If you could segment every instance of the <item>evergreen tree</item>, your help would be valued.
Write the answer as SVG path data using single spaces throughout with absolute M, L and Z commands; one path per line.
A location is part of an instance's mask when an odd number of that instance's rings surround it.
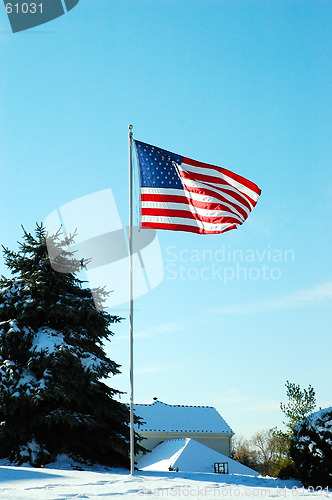
M 284 413 L 288 420 L 285 424 L 288 428 L 290 432 L 292 436 L 295 426 L 305 419 L 314 409 L 316 405 L 315 391 L 310 384 L 307 389 L 301 390 L 300 385 L 287 381 L 285 385 L 287 391 L 288 403 L 280 403 L 280 408 Z
M 303 482 L 304 485 L 311 488 L 316 487 L 322 489 L 332 487 L 332 406 L 318 411 L 310 415 L 295 427 L 291 445 L 291 454 L 294 460 L 299 479 Z
M 111 324 L 119 322 L 121 318 L 96 309 L 91 293 L 75 275 L 83 263 L 79 261 L 70 253 L 63 251 L 64 246 L 58 234 L 51 238 L 53 246 L 60 249 L 58 258 L 62 269 L 67 265 L 69 273 L 57 273 L 50 265 L 46 247 L 45 228 L 37 224 L 35 237 L 25 231 L 18 253 L 4 248 L 5 263 L 13 275 L 8 279 L 2 277 L 0 281 L 0 457 L 19 463 L 27 461 L 36 466 L 51 462 L 61 453 L 66 453 L 79 459 L 90 460 L 113 466 L 128 466 L 129 414 L 127 406 L 114 399 L 120 392 L 106 385 L 100 380 L 119 373 L 119 365 L 107 357 L 102 344 L 113 334 L 109 329 Z M 100 302 L 106 293 L 100 289 Z M 72 243 L 71 236 L 65 243 Z M 136 441 L 137 450 L 142 448 Z
M 290 451 L 291 443 L 294 432 L 294 428 L 312 412 L 316 405 L 315 391 L 310 384 L 307 389 L 301 389 L 300 385 L 286 381 L 286 391 L 288 399 L 287 403 L 280 402 L 280 407 L 287 418 L 287 421 L 283 422 L 287 428 L 286 432 L 274 428 L 272 431 L 276 442 L 280 452 L 280 459 L 278 465 L 278 478 L 285 479 L 297 477 L 297 473 L 293 459 Z

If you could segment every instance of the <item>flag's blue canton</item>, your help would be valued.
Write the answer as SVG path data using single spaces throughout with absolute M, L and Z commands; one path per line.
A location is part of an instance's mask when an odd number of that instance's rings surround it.
M 174 162 L 180 165 L 182 163 L 183 157 L 159 148 L 135 140 L 140 166 L 141 186 L 144 187 L 183 189 L 183 185 L 176 169 L 173 163 Z

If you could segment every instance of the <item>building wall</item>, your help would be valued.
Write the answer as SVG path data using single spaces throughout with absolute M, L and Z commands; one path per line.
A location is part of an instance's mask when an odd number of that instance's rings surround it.
M 225 436 L 220 437 L 210 436 L 205 436 L 203 437 L 194 437 L 195 440 L 202 444 L 211 448 L 212 449 L 229 457 L 231 456 L 232 449 L 231 448 L 231 436 L 227 436 L 227 438 L 223 437 Z
M 231 434 L 218 434 L 210 433 L 212 434 L 202 433 L 170 432 L 169 433 L 163 432 L 145 432 L 143 431 L 138 433 L 147 439 L 140 442 L 142 446 L 150 451 L 163 441 L 174 439 L 192 438 L 204 445 L 229 457 L 230 457 L 232 449 L 231 448 Z M 134 458 L 139 459 L 143 454 L 139 454 Z

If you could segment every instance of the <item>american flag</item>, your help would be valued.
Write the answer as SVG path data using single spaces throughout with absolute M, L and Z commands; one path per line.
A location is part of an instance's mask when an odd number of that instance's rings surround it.
M 199 162 L 142 142 L 134 140 L 140 171 L 141 195 L 141 226 L 150 228 L 193 232 L 203 234 L 221 233 L 236 228 L 244 222 L 257 202 L 261 191 L 254 183 L 230 171 L 220 167 Z

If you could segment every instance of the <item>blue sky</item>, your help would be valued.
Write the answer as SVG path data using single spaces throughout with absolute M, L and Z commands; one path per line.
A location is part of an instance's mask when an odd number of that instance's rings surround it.
M 147 401 L 156 396 L 164 402 L 179 404 L 206 404 L 215 406 L 238 434 L 248 435 L 260 429 L 281 425 L 283 418 L 278 403 L 285 398 L 285 383 L 288 379 L 303 386 L 314 385 L 319 406 L 331 405 L 331 275 L 331 218 L 332 196 L 330 131 L 331 127 L 331 3 L 323 0 L 180 0 L 129 0 L 125 2 L 82 0 L 71 12 L 43 26 L 13 35 L 4 9 L 0 10 L 1 78 L 0 88 L 1 130 L 0 167 L 2 171 L 0 225 L 1 243 L 15 249 L 22 235 L 20 224 L 33 231 L 35 221 L 43 221 L 55 208 L 83 196 L 111 187 L 124 224 L 128 217 L 127 126 L 133 122 L 135 138 L 201 161 L 221 165 L 257 183 L 263 194 L 248 220 L 240 229 L 221 235 L 205 236 L 165 231 L 157 233 L 164 261 L 165 278 L 157 288 L 135 301 L 135 402 Z M 128 320 L 114 328 L 115 335 L 107 351 L 122 367 L 123 373 L 110 381 L 114 386 L 128 392 Z M 126 306 L 121 306 L 118 312 L 127 318 Z M 234 276 L 228 282 L 222 279 L 225 272 Z M 1 258 L 0 272 L 6 272 Z

